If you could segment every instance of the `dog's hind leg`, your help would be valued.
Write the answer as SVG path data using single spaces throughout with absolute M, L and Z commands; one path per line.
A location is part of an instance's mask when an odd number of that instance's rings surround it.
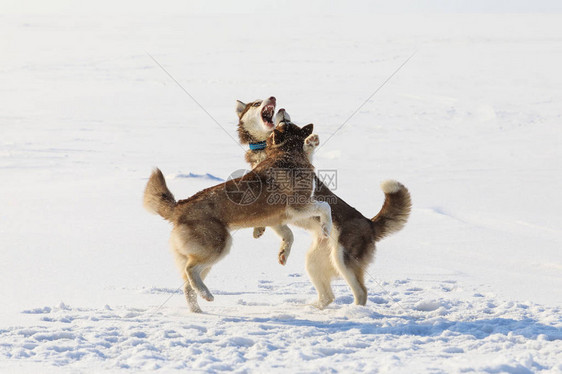
M 193 311 L 197 311 L 196 297 L 193 295 L 193 291 L 207 301 L 211 301 L 215 299 L 203 281 L 204 277 L 208 272 L 211 266 L 225 256 L 229 251 L 231 243 L 231 237 L 227 229 L 223 223 L 215 219 L 210 219 L 205 221 L 192 222 L 177 226 L 173 231 L 172 236 L 172 243 L 176 245 L 180 254 L 185 257 L 185 262 L 182 270 L 189 284 L 184 289 L 188 303 Z
M 286 225 L 278 225 L 271 227 L 276 234 L 282 239 L 281 246 L 278 255 L 278 260 L 281 265 L 285 265 L 290 253 L 294 238 L 293 234 L 290 228 Z
M 331 278 L 337 274 L 331 263 L 330 256 L 330 239 L 315 237 L 313 242 L 309 250 L 306 255 L 306 270 L 318 294 L 318 300 L 314 305 L 321 310 L 331 303 L 335 298 L 331 288 Z
M 184 289 L 183 289 L 185 297 L 191 312 L 197 313 L 201 313 L 202 311 L 197 301 L 197 294 L 196 292 L 191 285 L 186 273 L 185 272 L 181 275 L 183 275 L 183 279 L 185 280 Z
M 367 301 L 367 297 L 368 293 L 367 289 L 365 285 L 364 276 L 365 270 L 361 267 L 359 263 L 354 264 L 356 265 L 350 267 L 352 268 L 360 288 L 361 288 L 362 292 L 360 293 L 362 298 L 358 300 L 356 297 L 355 302 L 355 304 L 361 305 L 365 305 Z
M 195 257 L 189 257 L 186 264 L 185 273 L 188 280 L 192 288 L 204 299 L 208 301 L 213 301 L 214 297 L 206 286 L 203 282 L 202 274 L 208 266 L 208 264 L 199 263 Z
M 198 313 L 202 312 L 202 311 L 197 301 L 197 292 L 193 289 L 185 271 L 186 266 L 188 258 L 178 250 L 177 243 L 171 240 L 171 244 L 172 250 L 176 264 L 181 271 L 181 274 L 184 281 L 183 290 L 188 306 L 191 312 Z
M 191 312 L 197 313 L 201 313 L 202 311 L 197 301 L 197 293 L 191 285 L 191 283 L 188 278 L 186 272 L 184 272 L 183 275 L 184 280 L 186 281 L 184 285 L 184 294 Z M 200 276 L 203 281 L 212 267 L 208 267 L 202 270 Z
M 364 272 L 359 263 L 355 264 L 345 264 L 344 255 L 344 248 L 339 244 L 336 249 L 332 253 L 332 260 L 337 269 L 340 274 L 346 281 L 350 287 L 354 296 L 354 303 L 358 305 L 365 305 L 367 300 L 367 290 L 364 284 L 363 274 Z M 350 260 L 354 262 L 354 259 Z

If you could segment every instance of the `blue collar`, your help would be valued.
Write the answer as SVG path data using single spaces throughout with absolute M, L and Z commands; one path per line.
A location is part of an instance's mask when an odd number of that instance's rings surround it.
M 249 144 L 250 150 L 262 150 L 266 148 L 266 141 L 260 141 L 262 142 L 250 143 Z

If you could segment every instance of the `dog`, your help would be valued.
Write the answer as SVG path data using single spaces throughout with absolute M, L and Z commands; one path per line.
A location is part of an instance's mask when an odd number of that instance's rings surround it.
M 261 226 L 279 226 L 296 220 L 317 217 L 323 234 L 326 238 L 331 231 L 332 223 L 329 204 L 312 200 L 313 168 L 303 150 L 304 140 L 312 134 L 313 124 L 301 128 L 293 124 L 285 123 L 273 129 L 267 140 L 266 158 L 249 173 L 243 176 L 201 191 L 187 199 L 176 201 L 166 184 L 164 176 L 159 169 L 155 169 L 149 179 L 144 192 L 144 206 L 148 211 L 159 215 L 173 224 L 170 242 L 175 259 L 185 281 L 184 292 L 189 307 L 192 312 L 202 312 L 197 300 L 197 294 L 209 302 L 215 298 L 203 282 L 211 267 L 229 252 L 232 239 L 229 231 L 242 228 Z M 282 179 L 292 178 L 294 169 L 309 171 L 310 188 L 294 188 L 292 183 L 281 183 L 279 174 L 269 172 L 273 170 L 284 172 Z M 287 198 L 283 201 L 270 202 L 270 189 Z M 246 201 L 248 196 L 255 197 L 251 202 Z M 264 183 L 269 187 L 264 191 Z
M 313 233 L 313 242 L 306 255 L 306 266 L 307 272 L 318 294 L 318 300 L 313 304 L 321 310 L 329 305 L 334 299 L 331 284 L 331 280 L 339 276 L 345 279 L 352 291 L 355 304 L 365 305 L 367 300 L 367 290 L 365 286 L 364 277 L 367 266 L 372 262 L 375 252 L 375 243 L 388 236 L 402 229 L 408 220 L 411 209 L 411 197 L 409 191 L 399 182 L 392 180 L 387 180 L 380 185 L 385 195 L 385 200 L 381 209 L 377 215 L 371 219 L 367 218 L 336 195 L 319 179 L 315 176 L 315 188 L 313 194 L 315 200 L 328 202 L 330 206 L 333 224 L 332 234 L 327 238 L 323 236 L 318 220 L 313 217 L 296 221 L 292 223 Z M 287 112 L 280 110 L 276 116 L 275 121 L 286 124 L 292 123 Z M 263 136 L 268 136 L 265 130 L 262 137 L 256 136 L 251 140 L 257 142 L 261 141 Z
M 238 129 L 239 140 L 243 144 L 249 144 L 249 149 L 245 155 L 245 159 L 253 168 L 266 158 L 266 139 L 272 131 L 276 124 L 281 123 L 280 119 L 290 116 L 282 109 L 274 116 L 276 105 L 276 98 L 272 96 L 267 99 L 254 101 L 246 104 L 238 99 L 236 103 L 236 112 L 239 118 Z M 292 231 L 287 225 L 272 226 L 273 231 L 281 238 L 281 245 L 278 254 L 278 261 L 281 265 L 285 265 L 288 259 L 292 246 L 294 238 Z M 319 139 L 317 134 L 312 134 L 305 139 L 303 149 L 312 164 L 312 156 L 314 149 L 319 145 Z M 259 238 L 265 231 L 265 227 L 254 227 L 253 234 L 254 238 Z

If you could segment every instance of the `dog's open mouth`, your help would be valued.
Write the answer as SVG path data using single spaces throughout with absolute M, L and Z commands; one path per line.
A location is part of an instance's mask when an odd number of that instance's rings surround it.
M 263 107 L 263 108 L 261 112 L 261 117 L 266 128 L 273 128 L 274 126 L 273 121 L 273 117 L 275 109 L 275 105 L 273 104 L 268 104 Z

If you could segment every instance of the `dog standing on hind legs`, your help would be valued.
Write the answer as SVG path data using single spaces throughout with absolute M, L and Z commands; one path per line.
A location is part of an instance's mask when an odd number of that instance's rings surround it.
M 238 129 L 239 139 L 242 144 L 249 144 L 250 149 L 246 152 L 245 157 L 246 161 L 254 168 L 266 158 L 266 139 L 271 133 L 274 127 L 279 124 L 281 118 L 289 118 L 284 109 L 280 109 L 278 113 L 274 116 L 276 104 L 276 98 L 272 96 L 267 99 L 261 100 L 257 100 L 247 103 L 237 100 L 236 105 L 236 112 L 239 118 Z M 281 238 L 281 243 L 278 255 L 278 261 L 281 265 L 285 265 L 288 259 L 294 239 L 291 229 L 286 225 L 277 225 L 270 228 Z M 312 156 L 314 149 L 319 145 L 318 135 L 312 134 L 305 139 L 303 149 L 312 164 Z M 265 231 L 265 227 L 261 226 L 254 228 L 253 233 L 254 238 L 258 238 L 262 236 Z
M 277 100 L 272 96 L 264 100 L 255 100 L 249 103 L 245 103 L 239 100 L 236 101 L 236 113 L 238 116 L 238 135 L 242 144 L 249 144 L 250 148 L 245 154 L 245 158 L 252 168 L 255 167 L 266 158 L 266 140 L 274 127 L 280 123 L 283 118 L 288 119 L 289 115 L 282 109 L 274 116 Z M 288 225 L 277 225 L 270 228 L 281 238 L 281 245 L 277 256 L 278 262 L 282 265 L 286 264 L 290 254 L 294 238 L 293 233 Z M 319 145 L 318 135 L 312 133 L 304 141 L 303 149 L 311 163 L 314 150 Z M 254 227 L 253 238 L 259 238 L 265 231 L 265 227 L 262 226 L 258 227 Z
M 316 217 L 321 228 L 322 234 L 327 237 L 331 231 L 332 223 L 329 204 L 313 200 L 313 189 L 294 188 L 294 183 L 283 183 L 289 178 L 293 178 L 292 169 L 304 169 L 309 171 L 310 179 L 314 175 L 313 168 L 303 150 L 304 141 L 312 132 L 313 126 L 309 125 L 301 128 L 293 124 L 286 124 L 276 127 L 267 140 L 267 158 L 249 173 L 241 177 L 201 191 L 187 199 L 176 201 L 166 184 L 162 171 L 156 169 L 149 178 L 144 195 L 144 206 L 151 212 L 159 215 L 173 224 L 170 242 L 175 259 L 185 281 L 184 292 L 189 307 L 192 312 L 201 312 L 197 299 L 197 295 L 210 302 L 215 299 L 203 281 L 213 265 L 229 253 L 232 240 L 230 230 L 248 227 L 283 225 L 294 221 Z M 286 200 L 272 202 L 268 199 L 271 194 L 268 190 L 262 191 L 261 187 L 264 182 L 280 195 L 287 196 Z M 280 176 L 269 172 L 273 169 L 284 171 L 285 175 L 281 182 L 276 179 Z M 248 188 L 255 200 L 248 202 L 243 200 Z M 244 186 L 244 193 L 240 194 L 240 186 Z M 312 179 L 308 185 L 312 186 Z
M 350 287 L 354 296 L 354 304 L 365 305 L 367 300 L 367 289 L 364 282 L 365 270 L 372 261 L 376 250 L 375 243 L 384 238 L 402 229 L 407 222 L 411 209 L 411 200 L 410 193 L 401 183 L 391 180 L 385 181 L 380 185 L 385 196 L 385 200 L 381 209 L 377 215 L 371 219 L 367 218 L 336 195 L 319 179 L 315 177 L 315 187 L 313 195 L 315 200 L 329 202 L 333 223 L 332 234 L 327 238 L 322 236 L 318 221 L 313 218 L 296 221 L 292 223 L 313 233 L 313 242 L 306 255 L 306 266 L 307 272 L 318 294 L 318 299 L 315 304 L 318 308 L 323 309 L 335 299 L 331 287 L 331 281 L 338 276 L 342 277 Z M 288 114 L 283 110 L 279 110 L 274 122 L 292 123 Z M 256 132 L 257 135 L 253 137 L 254 141 L 261 141 L 260 134 Z M 238 125 L 241 141 L 243 137 L 240 133 L 242 122 Z M 262 136 L 267 135 L 266 131 Z

